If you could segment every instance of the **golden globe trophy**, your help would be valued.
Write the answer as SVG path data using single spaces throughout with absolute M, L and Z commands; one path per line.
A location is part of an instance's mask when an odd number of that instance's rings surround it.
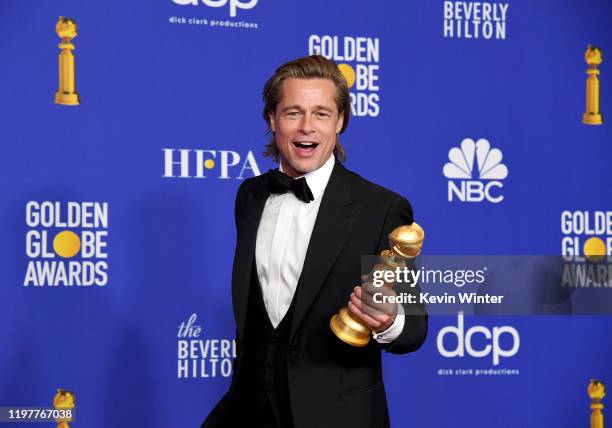
M 600 73 L 597 68 L 602 61 L 602 53 L 600 49 L 594 46 L 589 45 L 584 57 L 586 62 L 589 66 L 587 70 L 588 77 L 586 84 L 586 112 L 584 113 L 582 123 L 590 125 L 601 125 L 603 122 L 603 117 L 600 111 L 600 86 L 598 76 Z
M 72 43 L 72 39 L 77 36 L 77 24 L 73 19 L 60 17 L 56 25 L 56 33 L 62 39 L 58 46 L 61 50 L 59 57 L 59 88 L 55 96 L 55 103 L 63 105 L 80 105 L 80 100 L 79 95 L 76 91 L 75 76 L 75 60 L 72 51 L 76 48 Z
M 601 404 L 601 400 L 605 397 L 605 388 L 603 382 L 596 380 L 591 380 L 591 381 L 588 387 L 588 394 L 592 401 L 590 408 L 592 409 L 591 418 L 591 428 L 604 428 L 604 422 L 602 410 L 604 406 Z
M 57 418 L 55 419 L 57 423 L 56 428 L 70 428 L 70 423 L 74 418 L 74 410 L 76 401 L 74 393 L 59 388 L 53 400 L 53 407 L 58 410 L 70 411 L 72 417 L 68 418 Z
M 414 221 L 411 225 L 406 225 L 400 226 L 393 230 L 389 235 L 389 239 L 390 249 L 383 251 L 380 255 L 382 263 L 375 265 L 372 271 L 387 270 L 395 271 L 397 267 L 401 268 L 406 266 L 406 260 L 411 260 L 418 256 L 421 251 L 424 235 L 424 230 Z M 371 335 L 371 330 L 358 319 L 352 316 L 347 307 L 344 307 L 330 319 L 330 328 L 339 339 L 348 344 L 357 347 L 361 347 L 365 346 L 369 343 Z M 383 286 L 394 286 L 387 283 Z

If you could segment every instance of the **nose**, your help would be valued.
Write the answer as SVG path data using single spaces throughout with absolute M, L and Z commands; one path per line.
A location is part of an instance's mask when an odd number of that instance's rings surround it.
M 314 130 L 314 124 L 312 116 L 309 114 L 305 114 L 303 115 L 303 119 L 301 122 L 300 131 L 304 134 L 310 134 L 315 131 Z

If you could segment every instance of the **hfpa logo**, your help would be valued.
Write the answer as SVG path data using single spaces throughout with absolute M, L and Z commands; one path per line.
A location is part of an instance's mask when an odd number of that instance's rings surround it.
M 464 357 L 466 353 L 470 356 L 477 358 L 482 358 L 492 354 L 493 366 L 499 365 L 501 357 L 511 357 L 517 354 L 520 346 L 520 336 L 517 330 L 511 326 L 499 326 L 493 327 L 492 331 L 488 328 L 484 326 L 473 326 L 465 331 L 464 326 L 464 317 L 463 313 L 459 313 L 457 326 L 447 326 L 441 329 L 437 337 L 436 343 L 439 353 L 446 358 Z M 457 336 L 457 344 L 455 349 L 447 349 L 444 343 L 445 336 L 450 334 Z M 504 335 L 509 335 L 512 339 L 510 348 L 502 348 L 500 339 Z M 483 337 L 479 341 L 487 344 L 478 349 L 475 348 L 472 341 L 475 335 L 480 335 Z
M 206 174 L 214 175 L 217 179 L 242 179 L 247 177 L 260 175 L 260 170 L 253 153 L 250 149 L 243 157 L 237 151 L 223 150 L 175 149 L 167 148 L 163 148 L 164 156 L 164 172 L 162 177 L 167 178 L 208 178 Z
M 490 143 L 485 139 L 480 139 L 476 142 L 466 137 L 461 144 L 461 148 L 454 147 L 449 152 L 449 162 L 444 165 L 443 172 L 445 177 L 449 179 L 448 186 L 448 201 L 452 202 L 454 197 L 463 202 L 480 202 L 485 199 L 491 203 L 500 203 L 504 198 L 499 192 L 503 186 L 501 181 L 507 177 L 508 169 L 502 162 L 502 152 L 498 149 L 490 149 Z M 474 172 L 478 173 L 477 179 L 473 178 Z M 460 180 L 458 183 L 452 180 Z

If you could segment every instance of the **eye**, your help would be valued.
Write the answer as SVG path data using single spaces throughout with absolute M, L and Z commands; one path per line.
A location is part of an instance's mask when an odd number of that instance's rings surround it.
M 299 117 L 300 113 L 297 111 L 289 111 L 286 113 L 286 117 L 291 118 L 295 118 Z
M 314 114 L 319 118 L 325 119 L 331 116 L 328 113 L 324 112 L 318 112 Z

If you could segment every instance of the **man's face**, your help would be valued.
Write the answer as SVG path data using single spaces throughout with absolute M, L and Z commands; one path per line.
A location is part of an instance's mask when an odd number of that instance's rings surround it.
M 339 115 L 335 100 L 336 90 L 333 82 L 328 79 L 302 79 L 290 78 L 283 81 L 281 89 L 281 99 L 274 113 L 270 115 L 271 128 L 275 135 L 276 145 L 280 153 L 283 169 L 288 175 L 293 177 L 313 171 L 322 166 L 329 158 L 335 146 L 336 136 L 341 130 L 343 123 L 343 115 Z

